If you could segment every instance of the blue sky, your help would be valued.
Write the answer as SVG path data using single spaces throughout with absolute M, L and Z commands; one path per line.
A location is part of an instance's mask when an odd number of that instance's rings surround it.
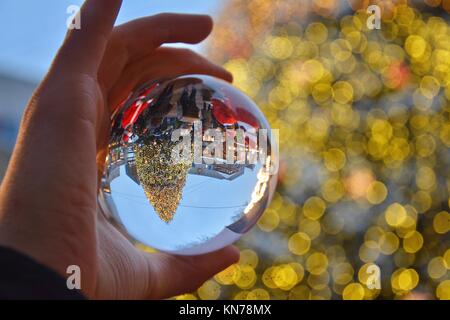
M 66 32 L 67 9 L 68 5 L 81 5 L 83 0 L 41 0 L 37 1 L 25 0 L 0 0 L 0 72 L 31 80 L 39 80 L 45 73 Z M 221 4 L 219 0 L 124 0 L 123 6 L 117 21 L 117 25 L 135 18 L 162 12 L 173 12 L 200 13 L 214 15 L 220 8 Z M 201 46 L 195 46 L 194 49 L 201 50 Z

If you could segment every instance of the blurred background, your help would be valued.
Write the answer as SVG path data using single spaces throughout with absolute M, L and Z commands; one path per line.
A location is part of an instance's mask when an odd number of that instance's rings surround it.
M 450 169 L 450 0 L 407 1 L 403 0 L 362 1 L 354 0 L 198 0 L 189 2 L 170 0 L 125 0 L 118 23 L 138 17 L 165 11 L 212 14 L 217 24 L 207 43 L 193 47 L 233 72 L 234 84 L 257 102 L 273 127 L 280 130 L 281 167 L 277 192 L 272 203 L 255 227 L 237 243 L 241 251 L 241 260 L 209 280 L 195 292 L 176 297 L 184 299 L 450 299 Z M 50 0 L 32 1 L 0 0 L 0 178 L 4 172 L 14 143 L 21 114 L 28 98 L 46 71 L 66 31 L 67 7 L 83 1 Z M 367 6 L 377 4 L 381 10 L 381 28 L 372 30 L 367 27 Z

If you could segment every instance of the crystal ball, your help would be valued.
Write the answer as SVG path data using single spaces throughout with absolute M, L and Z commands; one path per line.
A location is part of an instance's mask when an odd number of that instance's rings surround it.
M 277 133 L 269 128 L 267 120 L 252 100 L 227 82 L 207 75 L 185 75 L 174 78 L 148 82 L 134 89 L 125 101 L 121 103 L 111 117 L 111 128 L 109 148 L 99 194 L 100 207 L 109 220 L 131 240 L 165 252 L 184 255 L 202 254 L 220 249 L 234 242 L 254 226 L 270 202 L 276 185 L 278 158 Z

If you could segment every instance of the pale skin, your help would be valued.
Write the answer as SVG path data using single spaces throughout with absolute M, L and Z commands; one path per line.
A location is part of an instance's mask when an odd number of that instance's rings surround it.
M 142 18 L 114 28 L 114 23 L 121 5 L 121 0 L 87 0 L 81 10 L 81 30 L 70 30 L 47 75 L 31 98 L 26 108 L 13 154 L 0 189 L 0 245 L 12 248 L 27 255 L 65 277 L 68 265 L 78 265 L 81 269 L 82 291 L 86 297 L 96 299 L 159 299 L 193 291 L 207 279 L 238 260 L 239 254 L 235 247 L 230 246 L 216 252 L 192 257 L 175 256 L 163 253 L 148 254 L 137 249 L 107 221 L 98 210 L 97 203 L 98 178 L 104 162 L 110 125 L 110 114 L 135 86 L 150 79 L 193 73 L 209 74 L 232 82 L 232 77 L 227 71 L 190 50 L 161 47 L 166 42 L 198 43 L 207 37 L 212 28 L 211 17 L 200 15 L 163 14 Z

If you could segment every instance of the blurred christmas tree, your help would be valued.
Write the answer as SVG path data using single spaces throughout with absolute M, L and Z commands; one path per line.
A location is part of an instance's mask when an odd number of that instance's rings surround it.
M 234 84 L 257 102 L 274 128 L 280 129 L 280 149 L 282 156 L 278 192 L 256 227 L 237 244 L 241 249 L 241 260 L 203 285 L 196 293 L 200 298 L 275 299 L 406 299 L 450 299 L 450 216 L 449 211 L 450 169 L 450 102 L 450 1 L 433 0 L 410 2 L 405 1 L 261 0 L 229 0 L 221 12 L 209 46 L 209 57 L 225 65 L 235 76 Z M 379 5 L 382 14 L 381 29 L 368 29 L 366 8 L 372 4 Z M 178 298 L 195 298 L 189 294 Z

